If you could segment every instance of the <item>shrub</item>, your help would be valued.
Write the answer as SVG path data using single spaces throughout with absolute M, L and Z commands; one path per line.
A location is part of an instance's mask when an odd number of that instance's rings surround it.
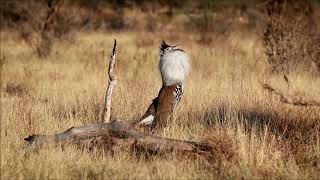
M 267 60 L 270 67 L 270 71 L 274 73 L 287 73 L 298 68 L 310 69 L 310 67 L 314 62 L 318 67 L 318 71 L 320 71 L 319 37 L 320 36 L 313 18 L 313 12 L 311 4 L 309 1 L 279 0 L 272 0 L 267 3 L 266 8 L 268 16 L 268 20 L 265 32 L 264 33 L 264 45 L 266 50 Z

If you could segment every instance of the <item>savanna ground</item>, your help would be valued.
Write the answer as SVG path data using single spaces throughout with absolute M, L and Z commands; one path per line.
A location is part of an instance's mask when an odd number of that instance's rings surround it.
M 264 73 L 267 66 L 265 52 L 260 35 L 245 31 L 233 32 L 226 38 L 207 44 L 199 43 L 199 33 L 162 31 L 150 32 L 139 31 L 109 32 L 104 31 L 86 32 L 74 32 L 72 41 L 55 41 L 50 55 L 45 58 L 38 58 L 31 47 L 14 32 L 3 30 L 1 34 L 1 179 L 41 179 L 45 178 L 58 179 L 118 179 L 122 178 L 139 179 L 181 179 L 199 178 L 203 179 L 222 178 L 274 178 L 297 179 L 316 179 L 320 177 L 320 107 L 298 106 L 282 103 L 277 96 L 270 94 L 261 87 L 260 81 L 267 81 L 285 94 L 301 96 L 310 100 L 319 100 L 320 92 L 320 78 L 316 74 L 297 71 L 288 74 L 290 85 L 280 76 L 271 76 Z M 24 145 L 23 139 L 30 134 L 51 134 L 61 132 L 72 126 L 80 126 L 100 121 L 107 78 L 107 65 L 114 38 L 118 39 L 117 74 L 119 82 L 113 95 L 113 118 L 129 122 L 134 120 L 142 115 L 151 101 L 157 94 L 161 86 L 161 79 L 158 69 L 159 53 L 158 46 L 163 38 L 172 44 L 180 44 L 192 58 L 192 69 L 185 85 L 185 93 L 172 121 L 167 128 L 156 135 L 177 139 L 210 142 L 214 147 L 214 158 L 208 161 L 203 159 L 189 159 L 174 155 L 156 156 L 147 158 L 123 151 L 114 154 L 80 149 L 75 146 L 63 147 L 55 146 L 22 156 L 20 150 Z

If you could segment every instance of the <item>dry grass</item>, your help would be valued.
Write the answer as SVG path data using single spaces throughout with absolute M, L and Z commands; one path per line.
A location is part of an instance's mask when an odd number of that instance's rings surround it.
M 77 33 L 73 44 L 66 42 L 58 42 L 54 45 L 52 54 L 46 59 L 40 61 L 28 46 L 17 39 L 15 34 L 3 31 L 1 35 L 1 179 L 41 179 L 45 178 L 58 179 L 77 179 L 81 178 L 92 179 L 122 178 L 139 179 L 181 179 L 199 178 L 203 179 L 220 178 L 260 178 L 315 179 L 320 177 L 320 112 L 318 107 L 299 107 L 283 104 L 277 99 L 271 96 L 260 87 L 258 78 L 262 77 L 265 64 L 262 46 L 257 37 L 235 33 L 224 42 L 217 42 L 214 47 L 197 45 L 195 36 L 175 36 L 163 33 L 156 34 L 148 33 Z M 97 150 L 89 151 L 78 149 L 72 146 L 64 148 L 56 147 L 47 148 L 23 157 L 18 153 L 23 144 L 23 138 L 34 133 L 50 134 L 63 131 L 71 126 L 78 126 L 95 122 L 100 118 L 107 75 L 106 61 L 109 57 L 114 37 L 119 41 L 118 71 L 119 83 L 115 90 L 113 101 L 113 116 L 126 121 L 132 121 L 143 113 L 153 97 L 157 94 L 162 82 L 157 68 L 158 60 L 158 44 L 164 38 L 171 42 L 181 44 L 193 58 L 193 68 L 185 88 L 186 92 L 176 114 L 175 120 L 160 135 L 166 137 L 211 142 L 214 146 L 214 158 L 210 162 L 200 159 L 182 159 L 176 156 L 154 157 L 148 159 L 125 152 L 118 152 L 114 155 L 102 153 Z M 307 74 L 291 73 L 289 78 L 293 85 L 289 89 L 283 79 L 275 77 L 270 79 L 273 85 L 285 93 L 299 93 L 309 99 L 319 99 L 320 89 L 320 79 Z

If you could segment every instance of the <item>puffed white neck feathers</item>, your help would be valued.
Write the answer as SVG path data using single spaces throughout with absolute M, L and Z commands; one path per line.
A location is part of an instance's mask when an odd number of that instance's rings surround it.
M 163 83 L 165 86 L 169 86 L 177 84 L 183 84 L 188 74 L 190 67 L 190 59 L 189 57 L 183 50 L 179 49 L 173 49 L 173 50 L 162 52 L 160 56 L 160 61 L 159 65 L 160 71 L 162 78 Z

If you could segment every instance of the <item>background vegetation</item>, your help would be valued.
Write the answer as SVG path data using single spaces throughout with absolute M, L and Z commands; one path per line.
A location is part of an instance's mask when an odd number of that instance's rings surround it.
M 141 179 L 176 178 L 264 178 L 315 179 L 320 176 L 320 110 L 318 106 L 295 105 L 294 101 L 320 102 L 319 49 L 319 28 L 320 10 L 318 1 L 309 1 L 302 5 L 293 1 L 211 1 L 207 0 L 195 1 L 145 1 L 137 0 L 105 1 L 101 0 L 87 1 L 71 1 L 11 0 L 13 1 L 0 1 L 1 47 L 1 179 L 41 179 L 45 178 L 60 179 L 76 179 L 137 178 Z M 126 121 L 132 121 L 141 116 L 151 101 L 157 94 L 161 86 L 161 79 L 158 70 L 159 53 L 158 46 L 163 39 L 172 44 L 180 44 L 192 58 L 192 70 L 185 86 L 185 94 L 171 124 L 157 135 L 171 138 L 187 140 L 206 141 L 214 145 L 214 157 L 210 162 L 203 159 L 182 159 L 175 155 L 159 156 L 148 158 L 134 155 L 129 152 L 106 153 L 98 150 L 83 150 L 74 146 L 66 147 L 49 147 L 22 157 L 19 150 L 24 146 L 23 138 L 31 134 L 50 134 L 60 132 L 72 126 L 78 126 L 97 122 L 101 117 L 105 83 L 107 79 L 107 62 L 115 36 L 119 43 L 117 73 L 120 82 L 115 90 L 113 101 L 113 117 Z M 270 85 L 290 101 L 284 103 L 283 99 L 272 92 L 265 91 L 262 87 L 262 82 Z

